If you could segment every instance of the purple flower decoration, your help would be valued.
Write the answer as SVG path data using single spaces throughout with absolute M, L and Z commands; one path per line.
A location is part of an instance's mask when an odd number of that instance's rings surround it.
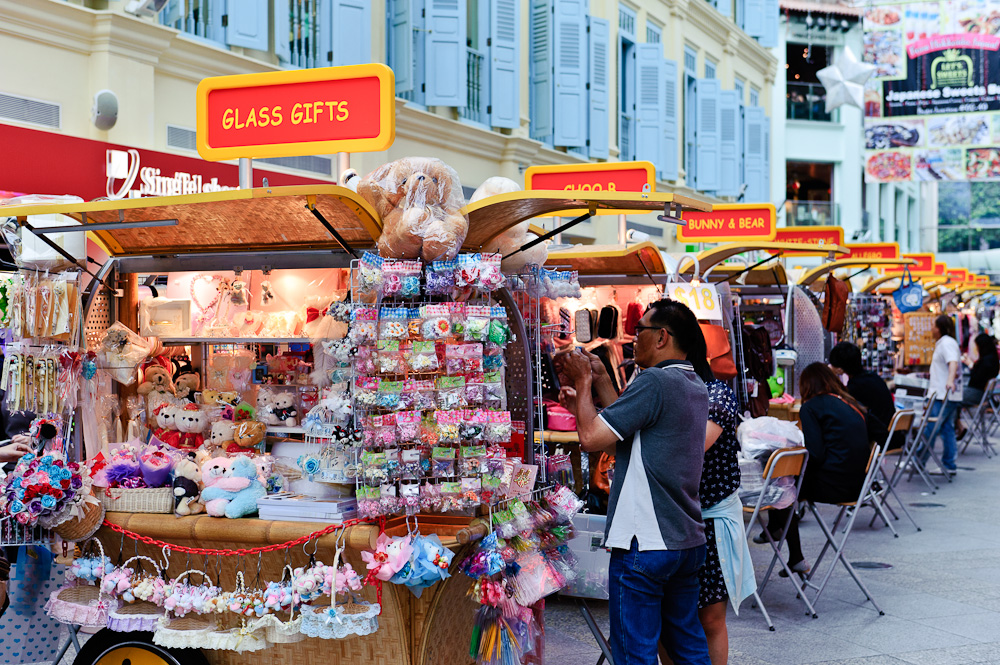
M 64 498 L 67 502 L 71 501 L 75 498 L 76 494 L 76 492 L 67 490 L 64 494 Z
M 39 515 L 43 510 L 43 506 L 41 500 L 36 498 L 31 500 L 27 506 L 29 514 L 30 513 L 33 515 Z
M 74 476 L 71 480 L 71 488 L 74 490 L 78 490 L 82 487 L 83 483 L 82 479 L 78 476 Z

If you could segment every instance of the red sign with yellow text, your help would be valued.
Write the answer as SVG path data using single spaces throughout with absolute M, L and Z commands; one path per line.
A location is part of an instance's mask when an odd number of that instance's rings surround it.
M 937 263 L 937 261 L 934 265 L 934 270 L 933 275 L 939 277 L 945 277 L 948 269 L 946 263 Z
M 899 245 L 896 243 L 861 243 L 847 245 L 849 253 L 838 258 L 845 259 L 871 259 L 890 260 L 899 258 Z
M 678 227 L 677 234 L 678 240 L 686 242 L 703 242 L 756 241 L 773 241 L 776 235 L 775 208 L 773 204 L 716 204 L 711 212 L 686 211 L 681 215 L 686 224 Z
M 925 276 L 934 275 L 935 257 L 934 253 L 906 253 L 901 256 L 905 259 L 912 259 L 918 262 L 915 265 L 909 266 L 910 273 L 915 276 Z M 893 273 L 900 273 L 904 271 L 904 267 L 893 267 L 885 267 L 884 272 L 888 274 Z
M 968 282 L 970 278 L 968 270 L 964 268 L 956 268 L 954 269 L 947 269 L 947 275 L 949 278 L 951 284 Z
M 975 279 L 976 286 L 985 287 L 990 287 L 990 280 L 989 276 L 985 275 L 979 275 Z
M 842 227 L 836 226 L 791 226 L 778 228 L 774 240 L 776 242 L 824 245 L 844 245 L 844 232 Z M 783 256 L 792 256 L 815 255 L 813 251 L 782 251 Z M 772 249 L 771 254 L 778 253 Z
M 596 163 L 592 164 L 531 166 L 525 172 L 525 189 L 530 190 L 551 190 L 581 192 L 651 192 L 655 191 L 655 166 L 649 161 L 632 161 L 630 162 Z
M 197 149 L 203 159 L 215 161 L 238 158 L 282 157 L 340 152 L 383 151 L 393 143 L 395 126 L 394 75 L 391 69 L 381 64 L 359 65 L 204 78 L 197 87 Z

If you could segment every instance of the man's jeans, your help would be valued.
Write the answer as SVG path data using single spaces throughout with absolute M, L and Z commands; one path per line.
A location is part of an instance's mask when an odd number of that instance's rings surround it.
M 926 425 L 924 432 L 924 437 L 929 437 L 936 426 L 940 425 L 938 435 L 942 440 L 943 449 L 942 462 L 945 467 L 950 470 L 956 470 L 957 443 L 954 425 L 955 415 L 961 402 L 955 401 L 947 401 L 935 400 L 931 407 L 930 416 L 939 418 L 938 422 L 931 422 Z M 925 463 L 929 456 L 925 450 L 921 457 Z M 937 440 L 929 442 L 931 450 Z
M 706 546 L 682 550 L 638 551 L 637 539 L 633 539 L 630 550 L 616 548 L 612 550 L 610 566 L 610 618 L 611 646 L 615 665 L 656 665 L 658 661 L 657 643 L 661 641 L 675 665 L 711 665 L 706 639 L 698 616 L 699 570 L 705 559 Z

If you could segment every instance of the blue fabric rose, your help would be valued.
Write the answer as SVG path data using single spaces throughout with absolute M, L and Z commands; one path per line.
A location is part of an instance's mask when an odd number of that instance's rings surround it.
M 14 501 L 9 504 L 8 509 L 11 515 L 23 512 L 25 508 L 24 504 L 20 501 Z
M 56 499 L 50 495 L 46 495 L 41 498 L 41 503 L 43 507 L 47 509 L 51 509 L 55 508 L 56 504 Z

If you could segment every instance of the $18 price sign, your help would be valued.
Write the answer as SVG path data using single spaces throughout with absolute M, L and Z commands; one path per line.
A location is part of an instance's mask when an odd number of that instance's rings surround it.
M 722 320 L 722 314 L 716 287 L 712 284 L 702 283 L 696 286 L 690 283 L 680 282 L 682 283 L 669 283 L 666 287 L 665 296 L 678 301 L 689 307 L 699 320 Z

